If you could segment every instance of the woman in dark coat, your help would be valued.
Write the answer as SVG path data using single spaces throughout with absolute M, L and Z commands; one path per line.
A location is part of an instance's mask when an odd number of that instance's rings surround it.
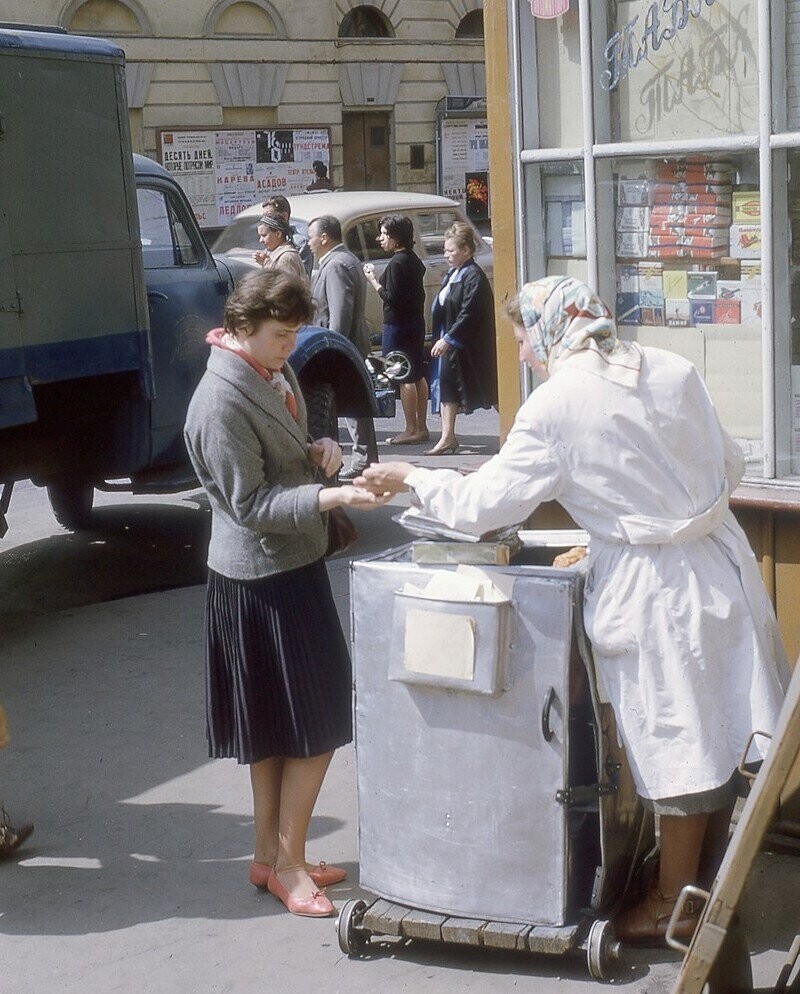
M 488 278 L 473 258 L 476 247 L 474 229 L 466 222 L 458 221 L 448 229 L 445 236 L 444 254 L 450 266 L 433 306 L 433 332 L 439 336 L 432 349 L 431 356 L 439 361 L 438 383 L 442 422 L 442 435 L 436 446 L 424 454 L 431 455 L 455 453 L 459 447 L 455 431 L 457 414 L 495 406 L 497 401 L 495 328 L 493 293 Z

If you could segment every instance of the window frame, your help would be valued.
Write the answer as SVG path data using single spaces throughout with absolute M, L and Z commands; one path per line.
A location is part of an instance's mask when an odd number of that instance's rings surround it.
M 757 155 L 761 200 L 762 248 L 761 269 L 763 286 L 761 339 L 762 417 L 763 462 L 759 481 L 800 487 L 800 477 L 789 475 L 791 342 L 788 268 L 775 263 L 788 254 L 787 225 L 775 212 L 785 194 L 787 150 L 800 148 L 800 130 L 789 130 L 786 115 L 785 7 L 782 0 L 756 0 L 758 74 L 759 78 L 758 132 L 677 140 L 600 142 L 597 135 L 610 133 L 610 94 L 604 105 L 594 67 L 603 65 L 610 0 L 586 0 L 578 0 L 583 122 L 583 143 L 580 147 L 546 148 L 539 145 L 538 84 L 536 57 L 536 25 L 528 0 L 509 0 L 509 47 L 513 53 L 525 53 L 525 60 L 517 58 L 512 73 L 511 94 L 515 200 L 522 208 L 517 211 L 518 279 L 521 286 L 531 272 L 543 272 L 546 251 L 542 234 L 528 230 L 524 217 L 543 217 L 543 196 L 539 170 L 525 167 L 568 161 L 583 165 L 586 225 L 587 281 L 608 300 L 615 275 L 601 272 L 601 232 L 608 229 L 608 204 L 598 203 L 598 174 L 607 164 L 605 160 L 635 158 L 677 158 L 692 154 L 709 156 L 748 152 Z M 523 398 L 535 388 L 524 370 L 520 375 Z

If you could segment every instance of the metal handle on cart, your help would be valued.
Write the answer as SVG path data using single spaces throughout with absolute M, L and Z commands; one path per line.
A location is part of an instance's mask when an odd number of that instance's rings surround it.
M 681 891 L 672 913 L 666 930 L 665 941 L 669 946 L 685 955 L 689 952 L 690 946 L 683 943 L 674 937 L 673 932 L 681 918 L 681 914 L 688 898 L 694 897 L 706 903 L 710 897 L 710 893 L 693 885 L 685 885 Z
M 755 738 L 761 736 L 770 740 L 772 739 L 772 734 L 757 730 L 752 732 L 748 739 L 739 762 L 738 771 L 746 780 L 753 781 L 756 779 L 756 774 L 746 769 L 747 756 Z
M 543 706 L 541 718 L 541 726 L 542 734 L 546 742 L 550 742 L 554 738 L 554 733 L 550 725 L 550 713 L 556 698 L 555 688 L 551 686 L 546 693 Z

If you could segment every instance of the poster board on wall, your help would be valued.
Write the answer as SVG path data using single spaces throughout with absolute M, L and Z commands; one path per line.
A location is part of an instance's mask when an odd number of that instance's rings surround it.
M 186 193 L 201 228 L 218 228 L 226 225 L 243 210 L 275 194 L 287 196 L 303 193 L 314 178 L 312 162 L 319 159 L 330 168 L 330 133 L 328 128 L 281 128 L 244 130 L 178 129 L 160 131 L 158 135 L 159 159 Z
M 488 220 L 490 215 L 488 123 L 485 118 L 455 118 L 441 117 L 440 121 L 439 162 L 440 194 L 461 201 L 469 218 L 474 221 Z

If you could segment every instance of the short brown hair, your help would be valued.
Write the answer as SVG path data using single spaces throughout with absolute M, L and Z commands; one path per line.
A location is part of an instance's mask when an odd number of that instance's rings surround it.
M 461 220 L 457 220 L 445 232 L 445 240 L 454 240 L 460 249 L 467 249 L 473 256 L 476 250 L 477 245 L 473 228 L 468 222 Z
M 226 302 L 224 314 L 224 329 L 235 336 L 243 331 L 246 337 L 254 333 L 258 324 L 265 320 L 307 324 L 314 318 L 315 308 L 307 283 L 296 275 L 273 269 L 268 269 L 251 273 L 242 278 Z
M 273 195 L 268 198 L 262 203 L 262 207 L 268 211 L 274 211 L 283 216 L 288 220 L 291 213 L 291 209 L 288 199 L 282 195 Z
M 523 326 L 524 322 L 521 310 L 520 297 L 518 292 L 505 302 L 504 308 L 507 316 L 513 324 Z

